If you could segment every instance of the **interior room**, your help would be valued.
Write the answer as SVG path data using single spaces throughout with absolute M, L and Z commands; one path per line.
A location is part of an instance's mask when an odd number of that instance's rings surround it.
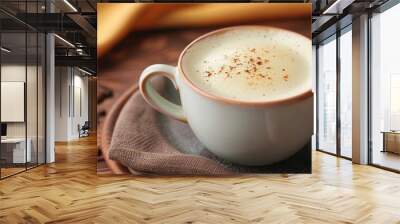
M 237 177 L 148 177 L 124 175 L 107 176 L 105 167 L 97 166 L 99 160 L 105 160 L 99 151 L 101 141 L 111 141 L 103 127 L 112 121 L 109 115 L 114 109 L 112 105 L 123 98 L 126 90 L 133 87 L 133 83 L 122 82 L 114 75 L 129 77 L 133 68 L 129 66 L 129 54 L 115 54 L 130 43 L 122 38 L 121 44 L 113 46 L 108 54 L 99 56 L 97 50 L 97 3 L 168 2 L 160 0 L 153 1 L 71 0 L 1 0 L 0 5 L 0 103 L 1 142 L 0 151 L 0 223 L 116 223 L 362 223 L 400 223 L 400 217 L 400 126 L 400 65 L 397 54 L 400 50 L 400 29 L 396 29 L 400 20 L 400 3 L 396 0 L 359 0 L 232 1 L 262 3 L 291 2 L 312 4 L 312 42 L 314 110 L 314 134 L 312 138 L 312 174 L 293 174 L 245 175 Z M 101 74 L 97 69 L 97 60 L 103 63 Z M 163 41 L 154 41 L 154 45 L 163 47 Z M 120 17 L 130 18 L 122 9 Z M 120 69 L 114 69 L 112 62 L 117 63 Z M 96 175 L 99 170 L 105 175 Z
M 394 55 L 399 46 L 395 41 L 400 33 L 392 28 L 399 15 L 400 5 L 395 5 L 389 9 L 381 5 L 381 9 L 370 12 L 368 22 L 368 40 L 365 46 L 366 50 L 365 54 L 368 55 L 367 66 L 368 78 L 362 87 L 366 90 L 365 108 L 364 121 L 366 130 L 365 137 L 370 144 L 367 146 L 368 152 L 364 158 L 367 164 L 394 171 L 399 171 L 400 158 L 398 151 L 398 101 L 395 97 L 399 95 L 397 74 L 399 70 Z M 359 114 L 352 112 L 352 108 L 356 105 L 352 101 L 356 97 L 353 88 L 358 86 L 351 82 L 363 80 L 355 79 L 354 74 L 357 68 L 353 68 L 355 55 L 351 53 L 355 42 L 353 25 L 344 16 L 340 29 L 331 32 L 324 37 L 324 33 L 320 34 L 321 38 L 315 43 L 315 51 L 317 63 L 317 109 L 316 150 L 331 154 L 354 161 L 353 155 L 358 154 L 352 146 L 354 129 L 351 123 L 359 118 Z
M 86 37 L 81 34 L 82 30 L 76 23 L 74 28 L 62 28 L 57 25 L 49 25 L 43 23 L 47 19 L 38 17 L 51 11 L 55 14 L 61 10 L 74 11 L 68 4 L 50 1 L 2 1 L 0 14 L 1 22 L 1 80 L 1 149 L 0 178 L 3 179 L 47 163 L 55 162 L 54 144 L 66 145 L 70 142 L 95 134 L 96 121 L 95 105 L 88 102 L 95 101 L 96 89 L 95 63 L 91 63 L 93 50 L 86 41 Z M 92 10 L 91 6 L 86 3 L 83 6 Z M 47 32 L 56 32 L 50 38 Z M 87 59 L 80 62 L 79 58 Z M 65 36 L 72 38 L 68 41 Z M 58 18 L 54 22 L 59 23 Z M 90 40 L 92 44 L 96 41 Z

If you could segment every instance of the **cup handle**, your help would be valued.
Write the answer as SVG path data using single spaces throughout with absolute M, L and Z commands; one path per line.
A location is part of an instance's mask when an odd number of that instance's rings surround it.
M 160 75 L 166 77 L 171 80 L 177 90 L 179 90 L 176 79 L 177 71 L 176 67 L 168 65 L 162 64 L 155 64 L 148 67 L 141 73 L 139 83 L 140 92 L 147 103 L 149 103 L 152 107 L 158 111 L 167 115 L 175 119 L 185 122 L 187 122 L 186 118 L 183 111 L 182 106 L 173 103 L 161 96 L 152 86 L 150 81 L 152 77 Z

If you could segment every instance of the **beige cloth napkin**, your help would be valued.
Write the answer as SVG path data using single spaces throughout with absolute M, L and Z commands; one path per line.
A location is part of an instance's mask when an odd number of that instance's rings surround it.
M 109 149 L 109 155 L 110 159 L 117 161 L 128 168 L 134 174 L 139 174 L 176 175 L 225 175 L 234 173 L 215 161 L 200 155 L 188 154 L 180 152 L 175 146 L 171 145 L 167 135 L 162 132 L 162 126 L 167 122 L 159 119 L 160 115 L 145 102 L 139 92 L 136 90 L 123 107 L 115 124 Z M 169 124 L 180 127 L 172 128 L 179 131 L 178 135 L 183 137 L 192 138 L 186 133 L 190 131 L 189 127 L 180 128 L 187 125 L 174 120 L 168 120 Z M 165 83 L 160 79 L 155 81 L 155 87 L 160 90 Z M 193 142 L 193 138 L 185 140 Z

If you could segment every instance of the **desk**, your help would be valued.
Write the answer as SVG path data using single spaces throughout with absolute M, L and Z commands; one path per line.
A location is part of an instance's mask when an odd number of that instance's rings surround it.
M 390 152 L 400 154 L 400 132 L 398 131 L 384 131 L 380 133 L 383 133 L 383 148 L 382 152 Z
M 1 154 L 2 158 L 6 160 L 7 163 L 20 163 L 31 162 L 31 148 L 32 142 L 30 138 L 27 138 L 27 142 L 26 153 L 25 150 L 25 138 L 4 138 L 6 139 L 1 139 L 1 150 L 2 150 Z

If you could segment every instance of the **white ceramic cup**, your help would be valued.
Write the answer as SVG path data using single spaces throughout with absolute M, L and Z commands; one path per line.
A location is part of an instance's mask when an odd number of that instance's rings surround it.
M 313 93 L 310 85 L 310 89 L 298 95 L 273 101 L 258 102 L 249 102 L 241 100 L 230 99 L 214 95 L 203 90 L 196 86 L 184 72 L 184 67 L 191 65 L 184 64 L 185 52 L 196 43 L 210 36 L 228 29 L 243 29 L 249 26 L 239 26 L 218 30 L 201 36 L 188 45 L 181 54 L 177 66 L 158 64 L 147 67 L 141 74 L 139 83 L 142 96 L 156 110 L 180 121 L 187 122 L 198 139 L 212 152 L 219 157 L 238 164 L 247 165 L 263 165 L 275 163 L 286 159 L 304 147 L 311 139 L 313 128 Z M 179 92 L 182 105 L 177 105 L 165 99 L 151 85 L 150 78 L 161 75 L 166 77 L 172 81 Z M 251 26 L 258 29 L 273 29 L 279 32 L 286 32 L 286 35 L 295 35 L 300 36 L 298 44 L 310 45 L 310 52 L 303 52 L 311 55 L 311 41 L 307 38 L 289 31 L 262 26 Z

